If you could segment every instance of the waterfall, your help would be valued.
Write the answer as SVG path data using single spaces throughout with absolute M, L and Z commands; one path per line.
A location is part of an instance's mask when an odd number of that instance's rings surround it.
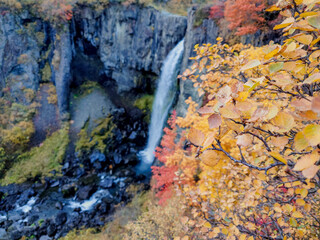
M 184 40 L 181 40 L 176 46 L 168 55 L 165 60 L 162 67 L 161 71 L 160 80 L 159 78 L 152 109 L 151 122 L 149 126 L 148 139 L 147 145 L 145 149 L 139 153 L 142 160 L 140 168 L 144 166 L 150 167 L 153 162 L 154 158 L 154 153 L 155 149 L 159 143 L 162 135 L 164 124 L 176 93 L 176 80 L 184 48 Z

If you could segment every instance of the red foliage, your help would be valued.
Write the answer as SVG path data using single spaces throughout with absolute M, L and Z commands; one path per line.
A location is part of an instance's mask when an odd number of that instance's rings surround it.
M 175 173 L 179 168 L 176 166 L 168 166 L 164 165 L 159 167 L 154 165 L 152 168 L 153 178 L 155 182 L 153 186 L 154 189 L 159 189 L 156 195 L 159 199 L 159 204 L 164 204 L 167 199 L 171 197 L 172 190 L 171 188 L 174 183 L 174 178 L 176 177 Z M 169 119 L 168 118 L 168 123 L 169 127 L 165 127 L 164 130 L 165 133 L 160 143 L 161 147 L 156 147 L 155 157 L 161 162 L 165 164 L 168 158 L 174 153 L 177 146 L 175 142 L 177 135 L 176 117 L 176 113 L 174 110 L 173 113 Z
M 209 17 L 213 19 L 220 19 L 224 17 L 224 13 L 225 7 L 224 3 L 221 2 L 216 5 L 212 6 L 210 9 L 210 15 Z
M 239 35 L 252 34 L 254 33 L 265 24 L 265 20 L 261 13 L 266 7 L 266 0 L 227 0 L 225 4 L 225 10 L 224 15 L 226 19 L 229 23 L 228 27 L 232 30 L 236 29 L 237 30 L 236 34 Z
M 40 7 L 40 11 L 44 13 L 48 19 L 67 21 L 71 20 L 73 16 L 73 9 L 72 2 L 69 0 L 46 0 L 41 3 Z

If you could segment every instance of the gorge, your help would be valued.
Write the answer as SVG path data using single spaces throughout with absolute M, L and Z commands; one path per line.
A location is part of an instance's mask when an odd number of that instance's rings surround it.
M 147 189 L 149 179 L 143 175 L 137 175 L 133 167 L 139 160 L 137 156 L 146 144 L 148 128 L 146 103 L 140 100 L 142 107 L 138 107 L 138 100 L 154 94 L 158 83 L 158 93 L 168 101 L 160 117 L 150 117 L 162 120 L 158 123 L 153 123 L 158 133 L 147 151 L 148 166 L 153 160 L 152 153 L 159 140 L 165 120 L 172 101 L 179 114 L 183 115 L 186 110 L 184 100 L 190 96 L 197 97 L 189 84 L 183 82 L 177 83 L 178 91 L 173 91 L 175 75 L 183 71 L 188 65 L 195 43 L 214 43 L 218 33 L 218 29 L 213 20 L 204 19 L 200 26 L 194 26 L 196 8 L 190 9 L 188 17 L 175 15 L 148 7 L 133 5 L 126 6 L 116 3 L 110 3 L 108 8 L 99 13 L 88 7 L 78 8 L 70 22 L 58 27 L 32 15 L 27 11 L 17 14 L 4 10 L 0 17 L 0 90 L 1 96 L 11 106 L 15 104 L 21 108 L 33 109 L 34 113 L 20 121 L 34 123 L 34 132 L 30 141 L 24 149 L 30 155 L 17 158 L 14 152 L 12 161 L 6 160 L 4 174 L 0 189 L 1 196 L 0 209 L 0 239 L 19 239 L 23 236 L 41 239 L 58 239 L 72 229 L 82 227 L 98 227 L 110 220 L 109 215 L 117 203 L 130 201 L 130 197 L 125 190 L 133 183 L 143 183 Z M 46 159 L 53 152 L 58 152 L 53 162 L 48 163 Z M 167 98 L 162 86 L 163 82 L 171 92 Z M 62 146 L 52 151 L 49 147 L 58 143 Z M 40 158 L 45 163 L 29 163 Z M 172 68 L 161 74 L 161 67 L 164 63 L 163 69 Z M 47 168 L 46 173 L 36 169 Z M 43 155 L 42 151 L 47 151 L 49 155 Z M 54 140 L 59 134 L 61 139 Z M 172 56 L 168 55 L 171 50 Z

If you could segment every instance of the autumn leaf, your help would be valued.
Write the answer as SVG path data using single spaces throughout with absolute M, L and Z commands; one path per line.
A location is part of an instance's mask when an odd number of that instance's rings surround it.
M 256 60 L 253 60 L 249 62 L 241 68 L 241 71 L 244 71 L 258 66 L 262 64 L 261 63 L 260 61 L 255 59 Z
M 311 106 L 311 110 L 317 113 L 320 113 L 320 96 L 318 95 L 319 96 L 314 96 L 312 100 Z
M 280 132 L 287 132 L 291 130 L 294 127 L 295 123 L 294 119 L 290 114 L 283 112 L 279 112 L 277 116 L 272 120 L 274 125 L 280 128 L 279 131 Z
M 208 121 L 210 129 L 216 128 L 220 126 L 222 124 L 222 120 L 220 114 L 212 114 L 208 119 Z
M 250 146 L 252 144 L 253 138 L 252 136 L 247 134 L 242 134 L 244 135 L 240 135 L 236 137 L 237 139 L 237 145 L 244 147 Z
M 274 73 L 277 72 L 283 68 L 284 64 L 283 62 L 276 62 L 278 63 L 273 63 L 269 65 L 269 69 L 270 73 Z
M 189 131 L 188 137 L 189 141 L 193 144 L 197 146 L 201 146 L 205 139 L 205 136 L 203 132 L 197 129 L 193 128 Z
M 294 145 L 296 150 L 299 152 L 303 151 L 303 150 L 309 146 L 309 144 L 303 133 L 304 132 L 298 132 L 295 136 L 294 141 Z
M 236 119 L 240 117 L 240 113 L 238 109 L 232 104 L 227 104 L 227 105 L 221 108 L 220 109 L 220 114 L 225 118 L 227 118 Z
M 303 129 L 303 133 L 308 142 L 309 142 L 310 146 L 315 146 L 319 144 L 320 144 L 320 125 L 311 124 L 309 125 Z
M 277 152 L 271 152 L 269 153 L 270 155 L 271 156 L 277 160 L 285 164 L 287 164 L 287 160 L 284 158 L 283 158 L 281 154 Z
M 304 156 L 299 159 L 293 169 L 295 171 L 301 171 L 310 167 L 316 162 L 319 160 L 319 156 L 317 152 L 312 152 L 314 153 L 310 154 Z
M 308 168 L 303 170 L 302 172 L 303 176 L 310 179 L 314 177 L 315 177 L 315 176 L 317 173 L 320 167 L 318 166 L 312 165 L 314 166 L 312 166 Z
M 316 16 L 314 16 L 307 18 L 308 23 L 312 26 L 318 29 L 320 29 L 320 16 L 318 15 Z

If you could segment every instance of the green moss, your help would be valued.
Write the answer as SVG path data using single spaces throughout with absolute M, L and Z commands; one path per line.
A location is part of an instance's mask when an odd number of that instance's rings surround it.
M 19 156 L 16 162 L 6 173 L 4 178 L 0 182 L 2 184 L 6 185 L 12 183 L 21 183 L 27 180 L 37 177 L 51 176 L 54 170 L 58 172 L 61 170 L 61 164 L 64 158 L 67 147 L 69 143 L 68 126 L 65 127 L 54 133 L 49 137 L 45 140 L 41 146 L 32 148 L 30 151 L 23 154 Z
M 150 122 L 150 118 L 152 110 L 152 108 L 154 97 L 153 95 L 146 94 L 141 97 L 134 102 L 134 106 L 140 109 L 146 115 L 144 119 L 145 121 L 149 123 Z
M 52 74 L 50 66 L 48 62 L 47 62 L 44 67 L 41 71 L 42 79 L 41 78 L 42 82 L 50 82 Z
M 108 151 L 108 147 L 111 146 L 113 135 L 114 137 L 113 131 L 116 127 L 112 120 L 112 116 L 109 116 L 109 117 L 102 119 L 97 122 L 97 126 L 89 133 L 88 129 L 89 121 L 89 119 L 86 123 L 84 127 L 83 127 L 78 135 L 79 139 L 76 144 L 76 151 L 80 153 L 80 155 L 84 153 L 89 153 L 93 148 L 98 150 L 103 153 L 107 153 Z
M 204 20 L 209 18 L 210 12 L 209 14 L 209 9 L 207 8 L 201 8 L 197 10 L 195 14 L 195 19 L 193 25 L 193 27 L 197 27 L 201 26 Z

